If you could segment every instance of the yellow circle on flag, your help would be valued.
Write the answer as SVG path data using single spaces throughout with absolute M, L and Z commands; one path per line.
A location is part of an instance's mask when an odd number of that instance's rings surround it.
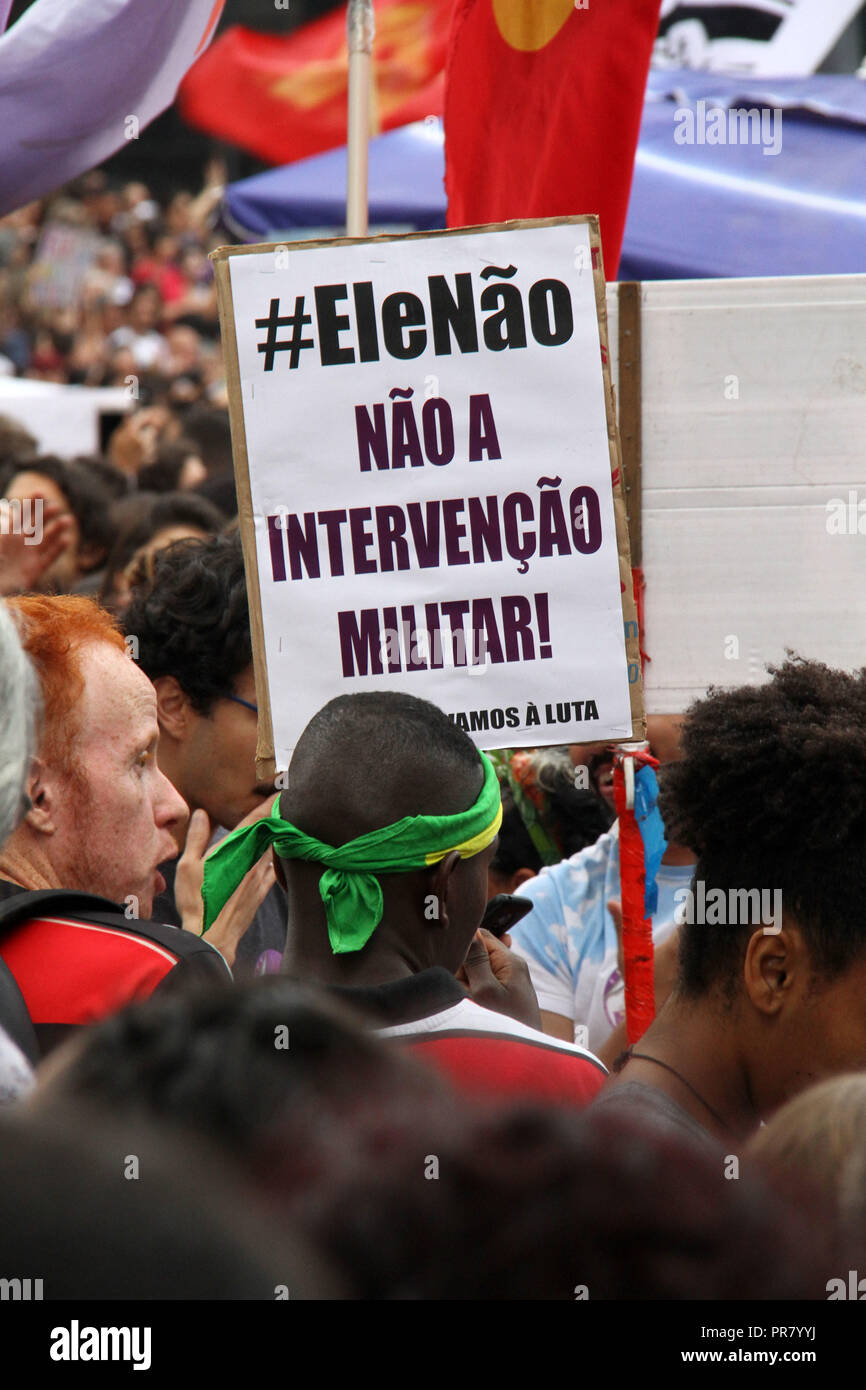
M 510 46 L 520 51 L 537 51 L 546 46 L 562 28 L 574 8 L 574 0 L 492 0 L 493 13 L 501 35 Z

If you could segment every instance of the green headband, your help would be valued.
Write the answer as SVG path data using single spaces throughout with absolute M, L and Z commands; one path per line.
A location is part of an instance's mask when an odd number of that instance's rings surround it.
M 319 894 L 325 906 L 332 953 L 354 952 L 363 948 L 382 918 L 383 907 L 382 892 L 376 874 L 408 872 L 434 865 L 455 850 L 468 859 L 489 845 L 498 832 L 502 817 L 500 784 L 491 761 L 481 752 L 485 778 L 479 797 L 470 809 L 454 815 L 412 815 L 334 848 L 308 835 L 280 816 L 278 796 L 269 816 L 229 833 L 205 861 L 202 890 L 205 933 L 210 927 L 232 893 L 270 845 L 281 858 L 312 861 L 326 866 L 319 883 Z

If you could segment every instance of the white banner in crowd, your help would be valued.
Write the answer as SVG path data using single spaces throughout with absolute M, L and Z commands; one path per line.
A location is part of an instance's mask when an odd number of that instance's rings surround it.
M 861 7 L 864 0 L 730 0 L 730 4 L 715 0 L 664 0 L 653 58 L 654 67 L 682 67 L 756 76 L 802 76 L 815 72 Z
M 623 603 L 612 478 L 614 425 L 609 425 L 597 306 L 604 288 L 592 265 L 590 224 L 583 218 L 550 223 L 314 246 L 235 248 L 215 253 L 230 382 L 233 432 L 248 575 L 253 548 L 259 595 L 250 583 L 260 705 L 270 709 L 276 766 L 282 769 L 310 716 L 335 695 L 397 689 L 431 699 L 484 748 L 629 738 L 632 728 L 631 682 L 639 684 L 638 662 L 627 661 Z

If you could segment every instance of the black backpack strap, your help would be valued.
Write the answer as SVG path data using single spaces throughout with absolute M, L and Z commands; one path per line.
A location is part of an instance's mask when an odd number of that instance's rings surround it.
M 72 890 L 59 889 L 34 891 L 24 890 L 0 901 L 0 936 L 19 923 L 30 918 L 48 916 L 68 916 L 75 917 L 95 912 L 116 914 L 122 911 L 117 904 L 101 896 Z
M 175 964 L 153 992 L 184 992 L 202 986 L 224 986 L 232 983 L 232 973 L 219 952 L 203 939 L 172 925 L 149 920 L 129 919 L 119 905 L 102 896 L 70 890 L 21 891 L 0 901 L 0 942 L 18 926 L 31 920 L 61 918 L 104 927 L 129 937 L 138 937 L 166 948 L 175 959 Z M 23 989 L 6 963 L 0 958 L 0 1022 L 30 1060 L 38 1060 L 79 1025 L 32 1018 L 26 1003 L 26 983 Z M 8 979 L 8 990 L 3 990 L 4 979 Z

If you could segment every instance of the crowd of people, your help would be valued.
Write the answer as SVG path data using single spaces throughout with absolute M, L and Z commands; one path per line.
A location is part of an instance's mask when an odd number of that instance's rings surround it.
M 7 1277 L 39 1267 L 47 1298 L 828 1298 L 866 1248 L 866 679 L 792 656 L 762 684 L 711 693 L 682 714 L 648 717 L 665 838 L 654 910 L 656 1019 L 636 1045 L 626 1047 L 620 898 L 620 841 L 611 788 L 616 749 L 610 744 L 484 753 L 432 703 L 399 692 L 336 697 L 315 714 L 295 748 L 286 785 L 263 783 L 256 772 L 256 683 L 213 283 L 208 261 L 213 185 L 160 207 L 140 184 L 114 190 L 99 173 L 0 222 L 0 370 L 56 382 L 130 387 L 130 409 L 97 455 L 47 456 L 13 415 L 0 420 L 0 523 L 38 504 L 39 538 L 0 524 L 0 1239 Z M 44 294 L 43 237 L 59 223 L 93 239 L 93 254 L 66 305 Z M 731 907 L 780 894 L 781 914 L 680 912 L 695 890 Z M 517 893 L 529 908 L 502 936 L 482 926 L 489 900 Z M 113 1234 L 95 1250 L 84 1236 L 97 1225 Z
M 160 205 L 142 183 L 113 187 L 100 169 L 49 199 L 29 204 L 0 221 L 0 374 L 67 385 L 120 387 L 125 407 L 103 441 L 103 453 L 60 457 L 39 452 L 36 439 L 13 415 L 0 417 L 0 496 L 13 506 L 33 497 L 40 500 L 40 546 L 25 545 L 23 535 L 0 535 L 0 592 L 36 586 L 90 594 L 115 613 L 129 601 L 129 581 L 161 545 L 184 536 L 209 536 L 221 530 L 236 514 L 230 433 L 215 286 L 208 252 L 223 239 L 212 226 L 221 170 L 208 168 L 201 194 L 178 193 Z

